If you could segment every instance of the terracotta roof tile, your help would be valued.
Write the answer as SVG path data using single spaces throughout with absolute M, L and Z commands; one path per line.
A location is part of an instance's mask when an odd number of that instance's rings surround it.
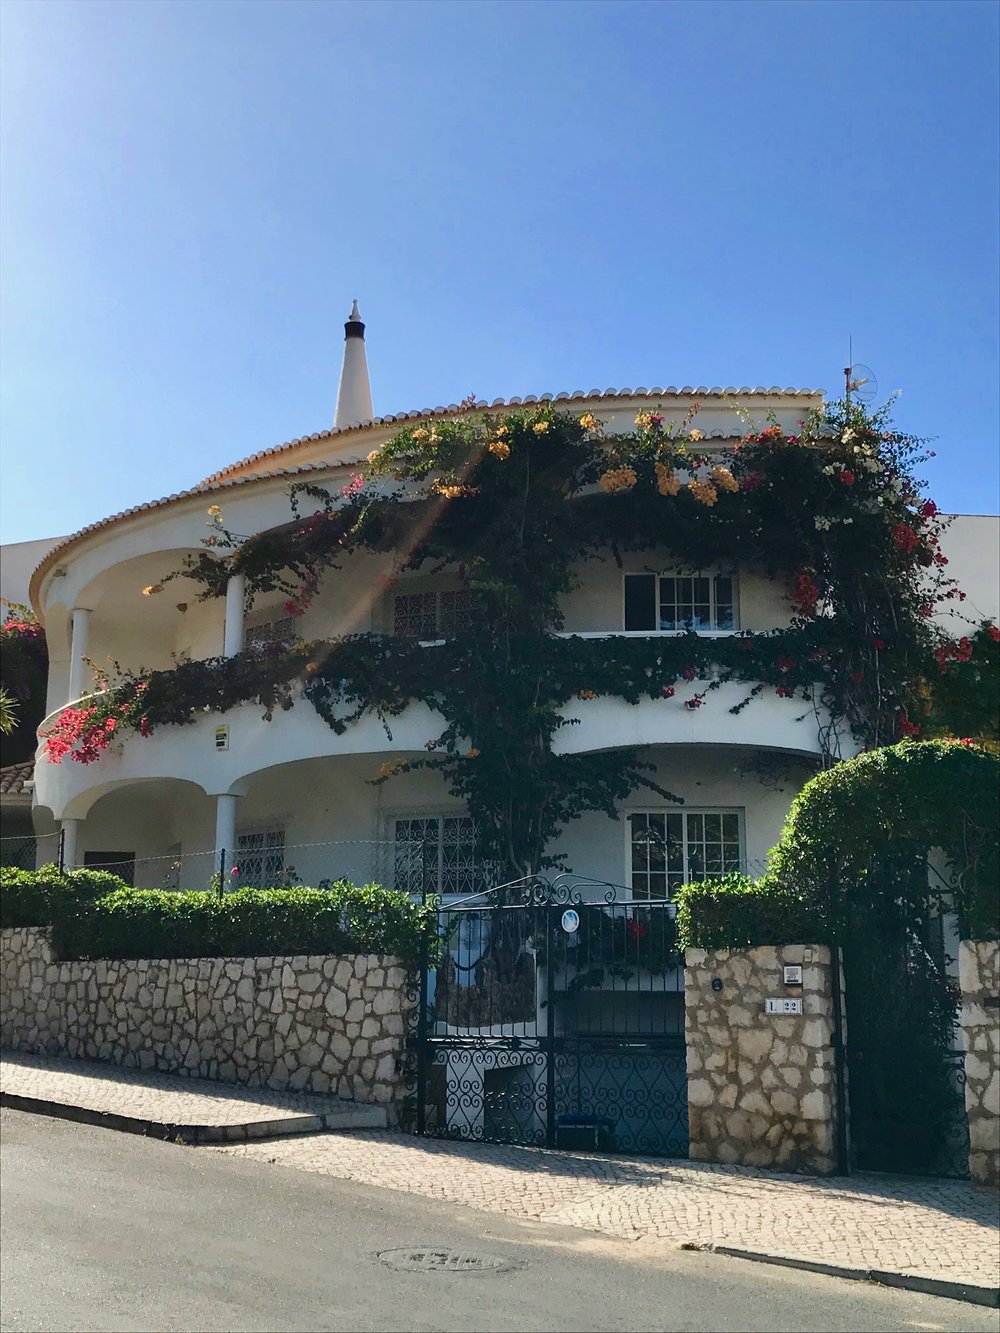
M 6 766 L 0 768 L 0 794 L 7 795 L 31 795 L 33 780 L 34 760 L 24 762 Z
M 575 400 L 653 398 L 659 401 L 665 398 L 752 396 L 810 398 L 822 397 L 824 391 L 801 388 L 712 386 L 654 387 L 650 389 L 640 386 L 635 389 L 577 390 L 569 393 L 517 396 L 507 399 L 477 400 L 472 410 L 499 409 L 549 402 L 563 402 Z M 464 410 L 459 404 L 452 404 L 386 415 L 350 427 L 334 428 L 294 439 L 253 454 L 206 478 L 207 483 L 216 482 L 261 459 L 270 458 L 309 443 L 346 436 L 375 427 L 399 424 L 408 421 L 456 414 Z

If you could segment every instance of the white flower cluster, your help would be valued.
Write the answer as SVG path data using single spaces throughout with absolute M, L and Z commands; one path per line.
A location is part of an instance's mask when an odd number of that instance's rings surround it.
M 873 456 L 868 451 L 856 447 L 855 452 L 863 456 L 854 460 L 856 466 L 865 470 L 871 473 L 880 473 L 884 471 L 883 465 L 877 458 Z
M 833 526 L 837 524 L 850 525 L 854 522 L 852 517 L 834 517 L 816 516 L 814 520 L 815 526 L 817 530 L 824 531 L 828 530 Z

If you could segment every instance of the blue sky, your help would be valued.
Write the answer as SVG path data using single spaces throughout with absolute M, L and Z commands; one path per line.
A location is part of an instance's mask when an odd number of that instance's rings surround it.
M 1 35 L 2 540 L 13 541 L 72 531 L 113 511 L 187 487 L 235 458 L 331 424 L 346 314 L 355 295 L 365 315 L 376 412 L 391 412 L 480 397 L 643 384 L 775 384 L 839 389 L 848 346 L 878 373 L 880 391 L 904 390 L 895 417 L 903 428 L 935 438 L 939 457 L 926 467 L 933 496 L 950 511 L 997 512 L 997 384 L 998 8 L 992 1 L 572 3 L 322 3 L 172 3 L 5 0 Z

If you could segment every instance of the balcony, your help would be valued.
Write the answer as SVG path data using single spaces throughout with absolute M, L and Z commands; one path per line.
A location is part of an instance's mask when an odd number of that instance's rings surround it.
M 303 697 L 298 697 L 293 708 L 265 721 L 260 703 L 246 703 L 224 713 L 204 712 L 188 725 L 162 727 L 147 739 L 131 733 L 92 764 L 84 765 L 67 758 L 55 766 L 39 752 L 35 775 L 35 803 L 48 808 L 56 818 L 83 816 L 100 795 L 116 786 L 157 778 L 192 782 L 210 796 L 235 791 L 248 776 L 291 762 L 333 756 L 423 754 L 428 741 L 436 738 L 447 725 L 443 716 L 422 703 L 412 703 L 399 716 L 388 719 L 390 737 L 377 716 L 367 715 L 338 736 Z M 711 692 L 701 708 L 686 708 L 684 697 L 693 697 L 699 682 L 693 681 L 670 699 L 644 699 L 634 705 L 612 697 L 568 701 L 562 712 L 570 724 L 556 731 L 553 751 L 566 755 L 628 747 L 681 746 L 741 746 L 817 757 L 821 752 L 820 733 L 830 722 L 823 709 L 815 711 L 800 699 L 777 698 L 772 692 L 763 693 L 736 716 L 728 711 L 746 698 L 750 685 L 733 682 Z M 39 730 L 48 730 L 62 709 L 47 717 Z M 845 738 L 844 753 L 854 753 L 849 738 Z

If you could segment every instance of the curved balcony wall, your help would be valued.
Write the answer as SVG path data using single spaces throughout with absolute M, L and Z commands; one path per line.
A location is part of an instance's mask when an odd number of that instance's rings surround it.
M 112 787 L 161 777 L 193 782 L 209 795 L 239 792 L 248 775 L 293 762 L 337 755 L 424 753 L 427 741 L 436 738 L 446 726 L 443 716 L 421 703 L 410 704 L 400 716 L 389 719 L 390 739 L 378 718 L 369 714 L 338 736 L 303 698 L 293 708 L 264 722 L 260 704 L 242 704 L 223 715 L 207 712 L 187 726 L 165 726 L 147 739 L 132 734 L 90 766 L 67 759 L 54 766 L 39 752 L 35 775 L 35 803 L 49 808 L 57 819 L 84 817 L 92 804 Z M 713 691 L 706 705 L 690 711 L 678 700 L 645 700 L 635 705 L 611 698 L 571 702 L 563 711 L 570 724 L 556 732 L 554 751 L 569 754 L 618 748 L 669 745 L 727 745 L 782 751 L 812 757 L 820 755 L 819 730 L 826 718 L 818 718 L 800 701 L 762 695 L 736 716 L 727 711 L 746 697 L 749 685 L 730 684 Z M 225 749 L 217 748 L 217 728 L 226 728 Z M 41 726 L 47 730 L 59 713 L 53 713 Z M 855 752 L 848 739 L 844 743 L 844 754 Z
M 815 757 L 821 755 L 820 732 L 831 724 L 827 709 L 815 711 L 800 699 L 778 698 L 771 690 L 755 698 L 737 715 L 729 710 L 744 701 L 753 686 L 745 682 L 730 682 L 711 692 L 702 707 L 689 709 L 684 706 L 684 696 L 692 697 L 699 687 L 695 680 L 686 689 L 679 685 L 676 696 L 668 700 L 644 699 L 635 705 L 613 697 L 569 701 L 562 711 L 569 724 L 555 733 L 553 751 L 564 754 L 665 744 L 736 745 L 784 751 Z M 848 733 L 839 737 L 842 757 L 852 757 L 858 747 Z

